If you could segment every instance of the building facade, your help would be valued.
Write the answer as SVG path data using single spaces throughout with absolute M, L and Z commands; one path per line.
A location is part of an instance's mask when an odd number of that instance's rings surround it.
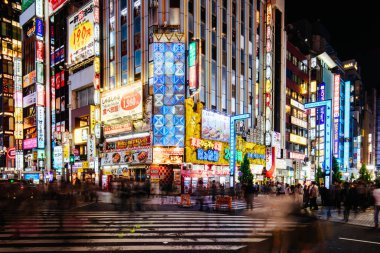
M 310 167 L 305 166 L 308 155 L 308 117 L 304 105 L 308 101 L 310 85 L 309 74 L 309 59 L 296 47 L 289 41 L 287 43 L 287 50 L 286 87 L 287 85 L 286 94 L 287 98 L 286 111 L 286 137 L 287 164 L 288 170 L 285 171 L 285 175 L 289 178 L 288 182 L 293 183 L 296 181 L 301 181 L 310 180 Z M 317 84 L 313 83 L 314 87 Z
M 256 163 L 257 180 L 263 180 L 263 173 L 274 178 L 276 167 L 287 168 L 284 159 L 285 138 L 285 127 L 282 123 L 285 118 L 285 64 L 284 1 L 205 1 L 201 0 L 171 1 L 145 1 L 135 0 L 87 1 L 36 1 L 24 1 L 20 20 L 23 30 L 23 114 L 24 120 L 22 144 L 23 165 L 27 171 L 49 179 L 101 181 L 104 188 L 109 187 L 110 180 L 121 178 L 143 183 L 148 177 L 158 190 L 161 185 L 174 184 L 177 189 L 183 186 L 181 170 L 192 167 L 185 154 L 189 147 L 186 141 L 186 97 L 203 106 L 202 115 L 208 113 L 217 118 L 228 118 L 234 115 L 249 113 L 249 119 L 236 124 L 241 155 L 248 153 L 251 159 L 260 159 Z M 199 138 L 220 143 L 229 143 L 228 132 L 230 122 L 218 130 L 212 123 Z M 205 171 L 212 170 L 212 163 L 203 162 L 199 168 Z M 209 159 L 204 153 L 214 149 L 203 147 L 203 161 Z M 223 174 L 223 163 L 213 169 Z M 75 161 L 70 165 L 68 158 L 72 153 Z
M 4 1 L 0 3 L 0 21 L 1 25 L 0 38 L 0 91 L 0 143 L 0 172 L 5 178 L 19 176 L 19 171 L 15 170 L 15 162 L 16 154 L 15 150 L 17 139 L 22 139 L 22 126 L 20 129 L 20 124 L 22 124 L 22 113 L 20 119 L 20 112 L 22 108 L 20 104 L 20 93 L 15 91 L 20 91 L 22 79 L 21 66 L 21 30 L 19 22 L 19 18 L 21 11 L 21 1 Z

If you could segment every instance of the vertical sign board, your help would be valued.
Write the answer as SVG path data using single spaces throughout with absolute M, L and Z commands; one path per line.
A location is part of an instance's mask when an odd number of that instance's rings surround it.
M 349 141 L 350 135 L 350 120 L 351 116 L 350 111 L 350 91 L 351 85 L 350 81 L 346 81 L 348 82 L 345 82 L 345 91 L 344 98 L 345 96 L 344 105 L 344 151 L 343 164 L 344 168 L 349 168 L 349 159 L 350 139 Z
M 331 124 L 332 120 L 332 104 L 331 100 L 324 100 L 326 101 L 321 101 L 310 103 L 305 104 L 305 109 L 324 107 L 325 113 L 326 111 L 325 124 L 325 144 L 324 169 L 326 177 L 325 184 L 326 188 L 329 189 L 330 185 L 331 175 L 330 177 L 332 163 L 331 154 L 331 133 L 332 128 Z
M 332 148 L 331 142 L 331 138 L 332 138 L 331 134 L 332 124 L 331 126 L 332 118 L 332 105 L 331 100 L 327 100 L 326 107 L 326 116 L 325 121 L 326 119 L 325 130 L 325 174 L 330 176 L 330 172 L 332 164 L 332 159 L 331 155 L 332 153 L 331 146 Z M 329 188 L 329 186 L 326 187 Z
M 250 115 L 248 112 L 247 114 L 243 114 L 234 116 L 231 116 L 230 121 L 230 156 L 229 160 L 230 174 L 230 187 L 234 186 L 233 185 L 233 181 L 235 173 L 236 152 L 236 139 L 235 122 L 240 120 L 244 120 L 250 117 Z
M 334 83 L 333 104 L 334 124 L 334 130 L 333 139 L 334 147 L 333 151 L 334 155 L 338 160 L 340 154 L 339 149 L 339 132 L 340 111 L 340 75 L 335 73 L 334 78 Z
M 45 148 L 45 112 L 44 107 L 40 106 L 37 106 L 37 148 L 41 148 L 41 149 Z
M 200 44 L 201 44 L 199 39 L 190 42 L 189 47 L 189 54 L 188 58 L 189 70 L 189 87 L 190 95 L 191 95 L 197 92 L 200 86 L 199 81 L 200 83 L 200 62 L 201 64 L 200 57 Z
M 272 8 L 271 1 L 267 1 L 266 12 L 266 46 L 265 69 L 265 125 L 265 146 L 271 146 L 272 142 L 271 132 L 272 128 L 272 80 L 272 50 L 272 29 L 273 31 L 272 22 Z

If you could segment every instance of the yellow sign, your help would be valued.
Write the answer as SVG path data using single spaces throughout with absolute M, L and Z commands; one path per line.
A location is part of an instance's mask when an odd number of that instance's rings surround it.
M 69 145 L 66 144 L 65 146 L 64 144 L 63 151 L 64 162 L 69 162 L 70 153 L 70 149 Z
M 82 168 L 89 168 L 89 162 L 87 161 L 83 161 L 82 164 Z
M 74 143 L 75 145 L 87 143 L 88 139 L 89 129 L 89 127 L 83 127 L 81 128 L 76 128 L 74 131 Z
M 193 111 L 194 105 L 194 101 L 190 98 L 185 100 L 186 112 L 186 147 L 185 152 L 186 162 L 190 163 L 199 164 L 229 165 L 229 144 L 224 142 L 220 142 L 209 140 L 201 140 L 199 144 L 202 148 L 209 149 L 215 149 L 216 145 L 221 147 L 217 148 L 220 150 L 217 162 L 197 160 L 197 153 L 198 145 L 193 145 L 195 140 L 201 139 L 201 118 L 203 106 L 201 103 L 197 104 L 197 111 Z M 266 149 L 264 145 L 254 143 L 250 143 L 243 140 L 242 136 L 236 136 L 236 150 L 242 152 L 243 156 L 248 153 L 253 154 L 257 154 L 266 155 Z M 254 158 L 248 158 L 251 164 L 265 165 L 265 159 Z M 240 163 L 237 161 L 238 165 Z
M 300 136 L 290 133 L 290 142 L 297 143 L 295 144 L 307 145 L 307 139 L 304 137 Z

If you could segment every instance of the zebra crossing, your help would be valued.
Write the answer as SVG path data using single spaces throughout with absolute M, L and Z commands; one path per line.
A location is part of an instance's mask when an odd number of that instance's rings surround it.
M 76 212 L 45 211 L 33 216 L 20 217 L 6 224 L 3 230 L 0 230 L 0 252 L 83 252 L 87 251 L 94 252 L 236 252 L 250 245 L 263 242 L 272 236 L 272 232 L 277 228 L 292 230 L 302 225 L 292 221 L 280 221 L 253 218 L 245 216 L 234 216 L 218 213 L 208 213 L 192 211 L 160 211 L 129 213 L 122 213 L 110 211 Z

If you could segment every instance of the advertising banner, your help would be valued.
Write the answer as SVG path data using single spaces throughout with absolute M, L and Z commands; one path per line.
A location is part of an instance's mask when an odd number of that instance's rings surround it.
M 120 151 L 105 153 L 103 159 L 102 157 L 101 164 L 102 166 L 107 165 L 123 165 L 127 164 L 131 165 L 138 164 L 148 164 L 152 163 L 152 149 L 150 148 L 139 148 L 141 149 L 130 150 Z
M 32 84 L 34 84 L 36 81 L 36 72 L 34 69 L 33 71 L 23 76 L 23 88 L 25 88 Z
M 188 59 L 189 69 L 189 89 L 191 94 L 195 93 L 199 88 L 200 87 L 199 83 L 200 79 L 200 62 L 201 64 L 200 57 L 200 44 L 201 46 L 200 40 L 194 40 L 189 43 L 189 55 Z
M 68 56 L 68 66 L 76 64 L 84 60 L 89 58 L 94 55 L 94 5 L 93 0 L 89 3 L 80 9 L 73 15 L 68 19 L 68 39 L 69 43 Z
M 36 103 L 36 92 L 33 93 L 28 95 L 23 98 L 23 108 L 25 108 Z
M 184 150 L 183 148 L 167 148 L 155 147 L 157 148 L 153 148 L 153 163 L 156 164 L 180 164 L 183 162 Z
M 55 146 L 53 152 L 53 157 L 54 161 L 53 166 L 55 169 L 61 169 L 63 166 L 63 153 L 62 146 Z
M 127 133 L 132 131 L 133 127 L 131 122 L 122 122 L 124 123 L 116 124 L 117 125 L 104 126 L 103 131 L 105 137 L 120 133 Z
M 95 157 L 96 157 L 96 141 L 95 136 L 89 136 L 87 143 L 87 154 L 88 160 L 89 162 L 93 162 Z
M 49 0 L 49 15 L 53 14 L 55 12 L 65 4 L 67 0 Z
M 41 37 L 45 36 L 44 35 L 44 30 L 43 21 L 40 19 L 36 19 L 35 21 L 36 29 L 35 27 L 36 36 Z
M 224 142 L 229 142 L 230 134 L 229 130 L 230 124 L 230 119 L 228 116 L 212 112 L 206 110 L 202 110 L 202 119 L 201 132 L 202 138 L 207 139 Z
M 23 148 L 26 149 L 24 150 L 29 149 L 27 150 L 32 149 L 37 147 L 37 138 L 32 138 L 30 139 L 25 139 L 23 142 Z
M 128 116 L 134 119 L 141 119 L 143 110 L 142 93 L 142 86 L 140 81 L 131 85 L 123 87 L 119 89 L 113 90 L 102 94 L 101 103 L 101 120 L 105 122 L 119 118 Z
M 38 144 L 38 148 L 44 148 L 45 146 L 45 112 L 44 107 L 38 106 L 37 107 L 37 132 Z
M 151 142 L 151 140 L 150 136 L 144 136 L 146 137 L 132 139 L 122 140 L 121 140 L 114 142 L 106 142 L 105 145 L 105 151 L 118 151 L 130 149 L 138 149 L 138 148 L 150 146 Z
M 74 144 L 76 145 L 86 143 L 88 139 L 89 129 L 89 127 L 84 127 L 82 128 L 76 128 L 74 131 Z
M 333 103 L 334 127 L 333 142 L 334 148 L 333 147 L 334 156 L 337 158 L 341 157 L 340 156 L 339 148 L 340 144 L 339 142 L 340 134 L 340 91 L 341 93 L 340 86 L 340 75 L 335 73 L 334 78 L 334 88 Z

